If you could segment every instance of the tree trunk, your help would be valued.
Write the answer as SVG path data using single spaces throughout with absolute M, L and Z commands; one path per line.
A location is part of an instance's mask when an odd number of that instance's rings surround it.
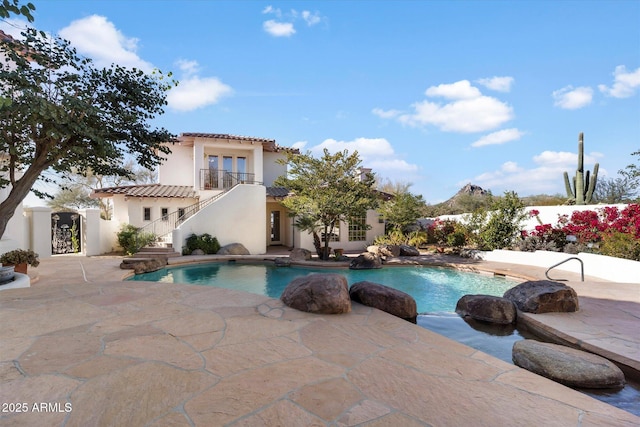
M 316 231 L 313 231 L 313 235 L 314 245 L 318 257 L 322 258 L 323 251 L 320 237 Z
M 0 239 L 4 234 L 9 221 L 13 216 L 17 208 L 28 194 L 43 168 L 36 171 L 33 165 L 27 169 L 22 177 L 15 181 L 7 198 L 0 203 Z M 35 166 L 40 167 L 40 165 Z

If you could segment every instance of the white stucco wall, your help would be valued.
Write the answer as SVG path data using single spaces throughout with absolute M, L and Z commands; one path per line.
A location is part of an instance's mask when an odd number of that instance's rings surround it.
M 526 213 L 535 210 L 539 211 L 538 217 L 543 224 L 549 224 L 553 225 L 557 224 L 559 215 L 568 215 L 570 219 L 570 215 L 575 211 L 584 211 L 589 210 L 597 212 L 608 206 L 613 207 L 617 207 L 620 212 L 623 209 L 628 205 L 624 204 L 613 204 L 609 205 L 600 204 L 596 205 L 570 205 L 548 206 L 530 206 L 525 208 Z M 528 219 L 522 223 L 522 230 L 533 230 L 539 223 L 536 217 L 528 216 Z M 449 219 L 464 222 L 468 214 L 461 214 L 459 215 L 444 215 L 437 217 L 442 220 Z
M 193 175 L 193 147 L 175 144 L 170 146 L 172 153 L 168 155 L 166 160 L 159 166 L 158 173 L 159 183 L 165 185 L 183 185 L 194 186 Z
M 114 195 L 114 201 L 113 219 L 118 225 L 127 224 L 131 224 L 137 227 L 142 227 L 161 217 L 162 208 L 167 208 L 169 214 L 176 211 L 180 208 L 184 208 L 192 205 L 198 202 L 198 199 L 192 198 L 129 198 L 126 202 L 123 195 Z M 144 221 L 143 212 L 144 207 L 151 207 L 151 217 L 150 221 Z
M 217 238 L 222 246 L 232 243 L 242 243 L 251 254 L 266 254 L 266 225 L 265 221 L 266 213 L 266 190 L 264 186 L 247 184 L 237 186 L 226 193 L 210 205 L 204 208 L 197 214 L 188 219 L 173 232 L 173 245 L 179 252 L 185 243 L 186 238 L 192 234 L 199 234 L 207 233 Z
M 265 186 L 273 186 L 273 183 L 279 176 L 286 175 L 287 170 L 287 166 L 276 163 L 278 159 L 283 159 L 287 156 L 281 153 L 265 152 L 264 155 L 264 176 L 263 181 Z
M 360 251 L 364 252 L 368 246 L 372 243 L 376 236 L 384 234 L 384 223 L 379 223 L 379 214 L 373 210 L 368 210 L 366 223 L 372 228 L 366 231 L 366 241 L 349 241 L 348 236 L 348 224 L 341 222 L 340 226 L 339 241 L 330 241 L 329 246 L 333 249 L 339 248 L 351 252 Z M 305 231 L 299 231 L 296 227 L 295 231 L 294 242 L 295 247 L 303 248 L 309 250 L 315 254 L 315 248 L 313 242 L 313 235 Z
M 504 250 L 495 250 L 490 252 L 481 252 L 480 257 L 484 260 L 489 261 L 529 265 L 546 268 L 573 257 L 577 257 L 584 262 L 584 275 L 622 283 L 640 283 L 640 262 L 601 255 L 586 253 L 573 254 L 545 251 L 528 252 Z M 554 279 L 562 279 L 562 271 L 580 273 L 580 262 L 576 260 L 571 260 L 555 268 L 549 272 L 549 276 Z

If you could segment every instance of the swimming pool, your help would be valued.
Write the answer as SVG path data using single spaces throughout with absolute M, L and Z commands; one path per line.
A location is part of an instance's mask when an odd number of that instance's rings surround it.
M 285 288 L 294 278 L 318 272 L 343 274 L 350 285 L 365 280 L 382 284 L 403 291 L 414 297 L 417 304 L 418 313 L 454 312 L 458 299 L 467 294 L 481 294 L 502 296 L 506 290 L 520 283 L 503 277 L 463 272 L 448 268 L 415 266 L 407 267 L 395 267 L 371 270 L 330 269 L 326 268 L 311 269 L 304 267 L 276 267 L 272 265 L 262 264 L 207 263 L 194 265 L 169 267 L 155 272 L 136 275 L 128 280 L 196 284 L 221 287 L 249 292 L 275 298 L 279 298 Z

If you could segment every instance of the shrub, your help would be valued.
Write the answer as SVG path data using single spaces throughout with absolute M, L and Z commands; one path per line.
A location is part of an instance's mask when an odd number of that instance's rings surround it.
M 36 267 L 39 265 L 39 255 L 32 250 L 16 249 L 5 253 L 0 256 L 0 263 L 6 265 L 10 265 L 27 264 Z
M 125 224 L 117 234 L 118 245 L 119 244 L 127 255 L 132 255 L 138 252 L 142 248 L 155 241 L 157 237 L 152 233 L 140 233 L 139 228 L 129 224 Z
M 635 238 L 634 235 L 617 231 L 602 234 L 602 239 L 600 243 L 600 253 L 604 255 L 639 261 L 640 261 L 640 239 Z
M 463 247 L 466 243 L 466 236 L 463 230 L 457 230 L 447 236 L 447 244 L 455 248 L 459 248 Z
M 497 200 L 492 207 L 492 211 L 489 216 L 485 224 L 481 226 L 478 238 L 481 249 L 486 249 L 490 250 L 506 248 L 512 246 L 517 236 L 520 236 L 521 224 L 527 216 L 524 210 L 524 203 L 520 200 L 515 192 L 505 192 L 505 196 Z
M 201 235 L 191 234 L 186 240 L 186 245 L 184 246 L 182 251 L 183 255 L 190 255 L 194 250 L 198 249 L 202 250 L 206 254 L 214 254 L 218 252 L 220 248 L 220 245 L 216 237 L 213 237 L 209 234 L 205 233 Z

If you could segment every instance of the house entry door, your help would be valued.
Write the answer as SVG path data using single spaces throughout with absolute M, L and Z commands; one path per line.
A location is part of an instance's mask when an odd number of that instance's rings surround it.
M 278 210 L 273 210 L 270 214 L 270 244 L 273 245 L 281 244 L 281 212 Z

